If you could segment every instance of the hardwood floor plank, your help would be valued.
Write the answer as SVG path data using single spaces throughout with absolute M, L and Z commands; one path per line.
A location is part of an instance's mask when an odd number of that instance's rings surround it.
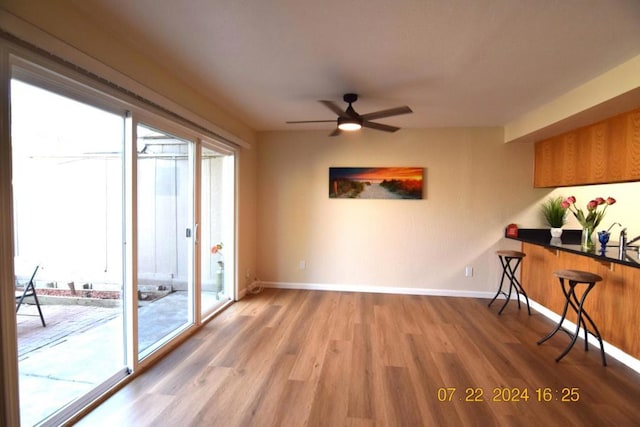
M 298 354 L 304 343 L 309 330 L 311 328 L 314 321 L 314 316 L 317 311 L 324 296 L 322 293 L 313 293 L 311 294 L 306 294 L 300 310 L 298 312 L 296 316 L 290 321 L 294 323 L 296 328 L 292 328 L 286 342 L 286 351 L 290 354 Z
M 354 325 L 364 323 L 361 321 L 362 301 L 359 294 L 352 292 L 342 292 L 339 296 L 338 306 L 336 307 L 336 311 L 341 314 L 341 321 L 335 323 L 331 339 L 334 340 L 342 340 L 347 341 L 352 339 L 354 329 Z
M 443 382 L 438 384 L 434 384 L 431 398 L 440 401 L 439 394 L 440 390 L 444 389 L 448 392 L 443 394 L 444 398 L 440 403 L 444 406 L 450 405 L 454 407 L 462 425 L 472 425 L 479 419 L 489 423 L 494 417 L 484 394 L 485 391 L 476 384 L 458 354 L 446 353 L 431 353 L 434 364 L 433 369 L 440 371 Z M 480 398 L 482 401 L 475 401 Z
M 273 403 L 273 407 L 277 409 L 274 413 L 269 425 L 273 427 L 280 426 L 291 426 L 304 425 L 311 411 L 313 399 L 317 384 L 303 381 L 286 380 L 286 383 L 278 401 Z
M 186 394 L 190 396 L 189 402 L 184 402 L 180 399 L 176 398 L 164 406 L 162 411 L 158 413 L 155 417 L 148 417 L 148 426 L 161 425 L 184 425 L 186 419 L 194 423 L 193 415 L 201 411 L 204 406 L 212 404 L 208 396 L 214 392 L 233 376 L 233 369 L 221 367 L 204 366 L 197 376 L 193 381 L 185 381 L 179 396 Z M 193 374 L 184 378 L 193 378 Z
M 386 392 L 386 398 L 385 403 L 389 412 L 388 419 L 390 425 L 407 426 L 420 426 L 425 425 L 416 399 L 412 381 L 407 368 L 391 366 L 384 367 L 384 376 Z
M 320 301 L 313 303 L 317 305 L 315 313 L 323 313 L 323 316 L 309 316 L 309 324 L 302 342 L 300 343 L 295 363 L 290 375 L 289 379 L 313 381 L 319 377 L 322 366 L 325 353 L 336 322 L 344 322 L 343 318 L 338 319 L 335 317 L 339 314 L 336 309 L 339 301 L 339 295 L 332 293 L 324 293 Z
M 357 299 L 359 303 L 357 307 L 359 308 L 358 315 L 357 323 L 369 324 L 373 324 L 375 315 L 374 310 L 375 302 L 380 295 L 375 294 L 363 293 L 359 293 Z
M 455 325 L 451 324 L 432 324 L 427 328 L 429 328 L 422 338 L 428 345 L 429 352 L 452 353 L 456 353 L 455 342 L 450 338 L 455 331 Z
M 256 386 L 257 392 L 253 396 L 250 404 L 244 412 L 244 415 L 239 424 L 249 426 L 270 425 L 271 421 L 276 418 L 281 411 L 281 398 L 285 393 L 287 389 L 289 375 L 295 361 L 295 355 L 284 354 L 275 361 L 265 378 Z
M 226 345 L 219 355 L 212 360 L 211 364 L 217 366 L 233 367 L 241 364 L 244 359 L 251 356 L 258 349 L 264 333 L 268 330 L 264 325 L 273 318 L 276 313 L 281 310 L 281 306 L 269 305 L 266 309 L 247 322 L 241 333 L 229 338 L 228 345 Z
M 371 324 L 359 324 L 354 326 L 353 339 L 353 346 L 352 355 L 349 367 L 349 389 L 348 408 L 347 415 L 352 418 L 375 419 L 375 406 L 383 403 L 375 401 L 375 391 L 374 378 L 375 370 L 373 356 L 373 350 Z
M 317 387 L 313 397 L 313 401 L 308 420 L 308 426 L 337 426 L 343 424 L 347 417 L 348 405 L 349 362 L 351 358 L 351 350 L 352 346 L 351 342 L 345 341 L 332 340 L 327 348 L 322 373 L 319 379 Z
M 97 427 L 109 427 L 113 426 L 128 427 L 141 427 L 154 425 L 153 421 L 174 399 L 174 397 L 154 394 L 143 394 L 138 395 L 134 400 L 128 401 L 109 401 L 119 406 L 117 412 L 103 405 L 91 412 L 90 416 L 81 420 L 76 425 L 80 426 Z
M 440 370 L 434 369 L 435 363 L 432 356 L 432 347 L 423 335 L 407 335 L 408 357 L 408 369 L 415 385 L 417 400 L 422 403 L 421 410 L 425 425 L 440 426 L 460 426 L 462 422 L 453 406 L 438 400 L 438 388 L 442 387 L 445 382 L 440 374 Z
M 539 346 L 535 342 L 555 325 L 539 314 L 518 310 L 514 303 L 500 316 L 481 299 L 266 289 L 262 294 L 248 296 L 208 323 L 193 336 L 81 420 L 78 425 L 167 426 L 406 426 L 470 426 L 590 425 L 624 427 L 640 425 L 640 375 L 608 356 L 608 367 L 602 367 L 598 349 L 592 345 L 586 353 L 580 339 L 561 363 L 554 362 L 569 340 L 564 333 Z M 562 402 L 563 389 L 576 391 L 574 401 Z M 514 389 L 527 391 L 528 399 L 513 399 Z
M 402 347 L 403 341 L 403 337 L 400 333 L 396 316 L 401 317 L 402 313 L 393 312 L 387 305 L 374 305 L 375 329 L 374 327 L 375 351 L 382 358 L 384 366 L 390 366 L 405 367 L 405 360 Z

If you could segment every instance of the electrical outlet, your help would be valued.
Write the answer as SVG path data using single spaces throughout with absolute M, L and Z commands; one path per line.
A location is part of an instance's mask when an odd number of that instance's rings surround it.
M 472 277 L 473 275 L 473 267 L 471 266 L 465 266 L 465 277 Z
M 299 269 L 301 270 L 305 270 L 306 268 L 306 261 L 304 260 L 300 260 L 299 263 Z

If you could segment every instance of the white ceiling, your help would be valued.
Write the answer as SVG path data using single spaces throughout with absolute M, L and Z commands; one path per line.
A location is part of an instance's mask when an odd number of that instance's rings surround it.
M 257 130 L 332 128 L 330 123 L 311 125 L 287 125 L 284 121 L 334 119 L 335 115 L 316 100 L 327 99 L 342 104 L 342 93 L 357 92 L 361 99 L 353 106 L 361 114 L 408 104 L 415 114 L 379 120 L 390 125 L 416 128 L 450 126 L 500 126 L 640 54 L 640 0 L 213 0 L 73 0 L 77 7 L 175 73 L 181 79 Z

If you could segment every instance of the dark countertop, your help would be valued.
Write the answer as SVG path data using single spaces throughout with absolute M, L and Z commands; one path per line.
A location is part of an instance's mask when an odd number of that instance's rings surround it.
M 637 248 L 630 249 L 626 250 L 622 260 L 618 246 L 618 242 L 610 241 L 609 242 L 604 253 L 601 252 L 601 246 L 597 239 L 597 233 L 594 233 L 594 240 L 596 243 L 596 248 L 595 252 L 588 252 L 583 250 L 580 244 L 582 230 L 563 230 L 563 233 L 559 241 L 554 240 L 552 241 L 549 229 L 518 229 L 518 237 L 507 237 L 505 232 L 505 238 L 538 245 L 552 249 L 556 249 L 577 254 L 586 256 L 604 262 L 610 262 L 640 268 L 640 254 Z

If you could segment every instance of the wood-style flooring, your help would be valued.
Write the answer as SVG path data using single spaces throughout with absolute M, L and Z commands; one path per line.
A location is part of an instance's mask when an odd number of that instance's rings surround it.
M 602 366 L 598 349 L 592 345 L 586 353 L 581 339 L 559 364 L 554 361 L 570 340 L 561 332 L 539 347 L 535 342 L 553 328 L 553 323 L 534 311 L 530 317 L 512 301 L 498 317 L 499 303 L 488 309 L 486 299 L 269 289 L 260 294 L 244 298 L 207 324 L 191 338 L 80 421 L 79 426 L 375 426 L 640 426 L 640 375 L 609 356 L 607 368 Z

